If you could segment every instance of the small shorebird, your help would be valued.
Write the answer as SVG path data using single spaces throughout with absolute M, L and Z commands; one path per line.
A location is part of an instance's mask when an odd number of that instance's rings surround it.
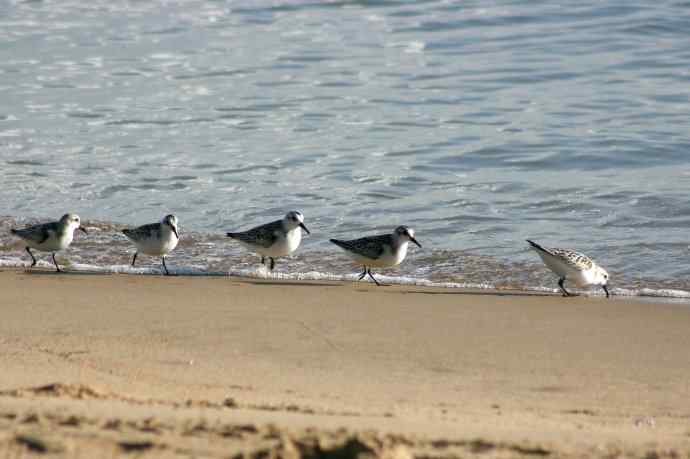
M 539 255 L 544 263 L 555 273 L 559 276 L 558 284 L 564 296 L 572 296 L 563 285 L 566 280 L 574 282 L 579 287 L 583 287 L 591 285 L 602 287 L 606 294 L 607 299 L 610 295 L 607 286 L 609 276 L 606 270 L 596 264 L 592 259 L 585 255 L 568 249 L 552 248 L 545 248 L 530 240 L 526 240 Z
M 45 251 L 52 252 L 52 259 L 58 272 L 62 272 L 61 271 L 55 257 L 56 252 L 67 248 L 72 242 L 75 230 L 79 229 L 88 235 L 86 230 L 80 226 L 80 219 L 78 215 L 72 214 L 64 214 L 59 221 L 36 225 L 21 229 L 11 229 L 11 233 L 22 239 L 26 244 L 26 250 L 32 258 L 31 268 L 36 265 L 37 261 L 30 249 L 33 248 L 40 251 Z
M 269 268 L 273 271 L 275 264 L 274 258 L 288 255 L 295 251 L 300 245 L 302 236 L 301 230 L 302 228 L 308 235 L 310 232 L 304 224 L 304 217 L 299 211 L 292 211 L 287 213 L 283 219 L 274 221 L 251 229 L 244 232 L 228 232 L 227 236 L 237 240 L 247 248 L 261 256 L 261 263 L 265 265 L 266 257 L 270 260 Z
M 380 285 L 371 272 L 371 267 L 391 267 L 400 264 L 406 256 L 409 242 L 415 243 L 418 247 L 422 247 L 415 238 L 413 229 L 404 226 L 398 226 L 392 234 L 365 237 L 358 239 L 346 241 L 330 239 L 330 242 L 334 243 L 345 251 L 347 255 L 357 262 L 362 264 L 364 268 L 358 280 L 362 280 L 367 274 L 375 282 L 377 286 Z
M 170 275 L 165 262 L 165 256 L 173 250 L 177 245 L 179 241 L 178 224 L 177 218 L 173 215 L 167 215 L 158 223 L 147 224 L 133 229 L 125 229 L 121 232 L 135 244 L 137 248 L 132 260 L 131 266 L 135 266 L 136 259 L 139 252 L 149 255 L 161 257 L 163 267 L 166 275 Z

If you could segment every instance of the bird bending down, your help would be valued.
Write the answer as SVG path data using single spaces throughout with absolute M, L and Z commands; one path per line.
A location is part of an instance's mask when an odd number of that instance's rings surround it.
M 363 271 L 360 275 L 358 280 L 362 280 L 367 275 L 375 282 L 377 286 L 381 285 L 372 274 L 371 267 L 391 267 L 400 264 L 406 257 L 409 242 L 412 242 L 421 248 L 421 244 L 414 238 L 414 230 L 405 226 L 398 226 L 392 234 L 365 237 L 353 240 L 346 241 L 333 239 L 329 241 L 343 249 L 348 256 L 358 263 L 363 264 Z
M 230 232 L 226 233 L 227 237 L 235 239 L 251 251 L 261 255 L 261 263 L 265 265 L 267 258 L 270 262 L 269 269 L 273 270 L 275 266 L 275 258 L 289 255 L 295 251 L 300 245 L 302 236 L 301 229 L 310 235 L 310 232 L 305 225 L 303 215 L 297 211 L 291 211 L 286 214 L 283 219 L 274 221 L 248 230 L 243 232 Z
M 36 265 L 37 261 L 30 249 L 32 248 L 41 251 L 52 252 L 52 259 L 57 271 L 62 272 L 55 258 L 55 253 L 68 247 L 72 242 L 75 230 L 79 229 L 86 234 L 88 234 L 86 230 L 80 226 L 80 219 L 78 215 L 74 214 L 64 214 L 59 221 L 35 225 L 20 229 L 11 229 L 11 233 L 23 240 L 26 245 L 25 249 L 32 259 L 31 267 Z
M 141 252 L 147 255 L 160 256 L 165 274 L 169 275 L 165 260 L 166 255 L 172 251 L 177 245 L 179 241 L 178 224 L 177 218 L 173 215 L 167 215 L 158 223 L 148 224 L 131 229 L 124 229 L 122 233 L 135 244 L 137 249 L 132 260 L 131 267 L 135 266 L 137 255 Z
M 538 253 L 545 265 L 553 271 L 559 278 L 558 284 L 563 296 L 572 296 L 572 294 L 566 290 L 564 283 L 566 280 L 574 282 L 578 287 L 595 286 L 600 286 L 604 291 L 608 299 L 610 295 L 607 286 L 609 280 L 609 276 L 606 270 L 596 264 L 592 259 L 585 255 L 568 249 L 552 248 L 546 248 L 530 240 L 527 240 L 531 247 Z

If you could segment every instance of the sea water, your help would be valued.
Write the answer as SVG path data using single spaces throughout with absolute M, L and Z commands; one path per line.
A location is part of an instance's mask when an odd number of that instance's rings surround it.
M 76 267 L 125 271 L 135 249 L 120 233 L 121 228 L 157 221 L 170 212 L 179 217 L 182 242 L 167 260 L 173 272 L 254 274 L 259 259 L 223 236 L 227 230 L 238 231 L 282 217 L 288 210 L 301 210 L 311 231 L 294 257 L 278 261 L 275 275 L 296 278 L 352 278 L 360 271 L 328 239 L 387 233 L 402 223 L 414 228 L 423 250 L 412 246 L 402 266 L 379 272 L 389 282 L 554 290 L 556 281 L 524 243 L 526 238 L 587 253 L 610 271 L 612 288 L 620 294 L 684 296 L 689 289 L 690 190 L 690 1 L 590 1 L 570 2 L 456 1 L 180 1 L 152 2 L 43 0 L 25 2 L 0 0 L 0 266 L 17 266 L 29 261 L 20 243 L 8 233 L 11 227 L 56 219 L 68 211 L 80 214 L 92 235 L 79 234 L 62 259 Z M 159 260 L 140 256 L 141 272 L 157 272 Z

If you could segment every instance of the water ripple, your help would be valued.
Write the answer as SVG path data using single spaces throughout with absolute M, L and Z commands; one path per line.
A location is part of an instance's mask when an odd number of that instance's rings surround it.
M 211 269 L 230 269 L 222 243 L 211 236 L 239 223 L 246 227 L 279 217 L 291 208 L 303 210 L 314 233 L 295 260 L 295 268 L 312 266 L 311 254 L 330 253 L 327 237 L 334 228 L 352 235 L 387 230 L 402 222 L 413 226 L 426 247 L 393 273 L 405 276 L 416 274 L 439 280 L 531 286 L 553 283 L 523 243 L 525 236 L 600 254 L 623 287 L 655 286 L 684 289 L 687 277 L 690 168 L 687 114 L 690 110 L 687 32 L 690 28 L 689 2 L 586 1 L 564 6 L 545 2 L 343 1 L 277 0 L 266 3 L 244 0 L 230 2 L 127 3 L 67 0 L 59 2 L 4 2 L 0 20 L 0 92 L 4 98 L 0 122 L 0 178 L 4 188 L 0 211 L 14 222 L 55 217 L 71 208 L 104 229 L 95 243 L 74 250 L 77 259 L 97 256 L 100 261 L 126 264 L 126 247 L 113 238 L 113 253 L 107 252 L 106 228 L 158 220 L 167 212 L 175 212 L 196 236 L 179 256 L 179 262 L 203 266 L 208 248 Z M 246 268 L 256 260 L 232 247 L 228 253 Z M 327 260 L 317 268 L 329 273 L 343 268 Z M 0 250 L 0 259 L 17 254 L 12 248 Z M 1 247 L 12 245 L 0 230 Z

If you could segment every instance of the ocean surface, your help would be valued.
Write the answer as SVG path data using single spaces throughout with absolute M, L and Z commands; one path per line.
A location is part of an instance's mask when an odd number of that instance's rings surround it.
M 246 229 L 281 217 L 288 210 L 301 210 L 311 231 L 294 257 L 277 262 L 276 276 L 299 278 L 351 278 L 360 271 L 327 240 L 390 232 L 401 223 L 414 228 L 424 249 L 413 248 L 400 268 L 380 271 L 385 281 L 554 291 L 557 281 L 525 243 L 526 238 L 587 253 L 610 271 L 613 293 L 690 297 L 690 1 L 306 1 L 14 1 L 0 0 L 0 267 L 27 264 L 22 245 L 9 234 L 10 227 L 57 219 L 67 211 L 79 213 L 92 235 L 80 234 L 59 258 L 76 268 L 127 271 L 134 249 L 118 231 L 125 227 L 153 222 L 172 212 L 180 219 L 182 242 L 167 260 L 172 272 L 261 274 L 257 258 L 224 237 L 225 231 Z M 159 272 L 159 260 L 141 256 L 137 272 Z M 41 264 L 49 267 L 49 255 L 41 254 Z

